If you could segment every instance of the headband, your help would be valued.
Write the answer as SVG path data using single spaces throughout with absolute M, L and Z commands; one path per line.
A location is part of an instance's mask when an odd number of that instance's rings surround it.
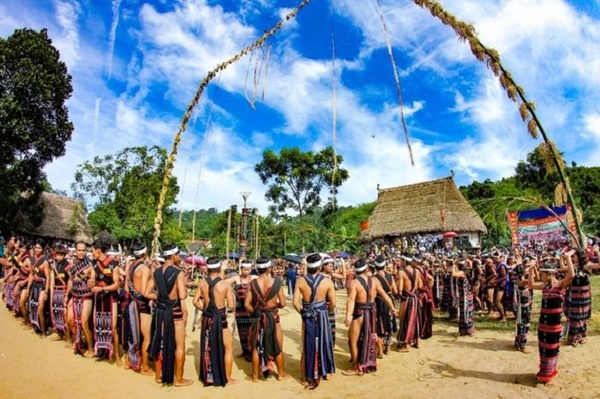
M 163 252 L 163 256 L 165 257 L 173 255 L 178 253 L 179 251 L 178 247 L 174 247 L 173 249 L 167 250 Z
M 147 251 L 147 247 L 144 246 L 142 249 L 135 251 L 133 251 L 133 253 L 135 256 L 139 256 L 145 254 Z
M 257 263 L 257 268 L 261 269 L 265 269 L 271 267 L 271 261 L 269 260 L 268 262 L 264 263 Z

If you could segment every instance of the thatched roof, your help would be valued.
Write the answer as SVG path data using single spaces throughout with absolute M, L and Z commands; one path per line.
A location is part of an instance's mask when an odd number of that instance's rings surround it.
M 25 233 L 42 237 L 75 241 L 83 241 L 87 243 L 92 243 L 92 237 L 91 230 L 88 223 L 85 207 L 82 202 L 69 197 L 62 196 L 44 191 L 41 196 L 44 206 L 44 213 L 45 217 L 40 226 L 36 227 L 28 226 L 25 222 L 21 229 Z
M 368 220 L 368 227 L 362 234 L 363 239 L 372 239 L 389 235 L 405 235 L 423 233 L 440 233 L 445 231 L 464 232 L 477 232 L 486 233 L 487 229 L 482 220 L 455 185 L 452 177 L 447 177 L 442 179 L 415 184 L 379 190 L 377 202 L 373 211 Z

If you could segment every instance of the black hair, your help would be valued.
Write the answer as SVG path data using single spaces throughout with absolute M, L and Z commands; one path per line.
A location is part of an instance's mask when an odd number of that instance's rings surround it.
M 167 251 L 171 250 L 177 247 L 174 243 L 168 243 L 163 246 L 163 253 Z M 174 254 L 172 255 L 164 256 L 165 260 L 170 259 L 171 259 L 172 256 L 176 254 Z
M 92 247 L 96 249 L 100 249 L 103 253 L 106 253 L 110 248 L 110 243 L 105 240 L 105 239 L 102 238 L 98 238 L 93 241 L 92 246 Z

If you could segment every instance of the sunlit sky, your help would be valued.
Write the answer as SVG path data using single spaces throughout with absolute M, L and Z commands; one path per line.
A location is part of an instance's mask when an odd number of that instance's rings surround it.
M 331 144 L 344 159 L 342 166 L 351 174 L 336 198 L 341 206 L 375 201 L 377 184 L 384 188 L 446 177 L 453 171 L 457 185 L 511 176 L 517 163 L 540 143 L 529 136 L 515 104 L 508 99 L 493 74 L 472 56 L 467 45 L 459 41 L 453 31 L 411 1 L 380 0 L 388 36 L 382 26 L 377 0 L 313 0 L 262 48 L 236 62 L 215 78 L 205 91 L 182 140 L 174 172 L 182 189 L 178 209 L 226 208 L 243 202 L 240 192 L 251 192 L 247 204 L 266 213 L 265 189 L 252 167 L 261 160 L 263 150 L 295 146 L 316 152 Z M 52 187 L 72 193 L 70 187 L 76 166 L 98 155 L 113 153 L 130 146 L 159 145 L 170 150 L 184 111 L 206 73 L 247 46 L 296 6 L 300 0 L 79 1 L 5 0 L 0 3 L 0 36 L 6 38 L 17 28 L 47 29 L 73 79 L 74 92 L 67 104 L 75 129 L 65 155 L 45 168 Z M 500 53 L 504 65 L 524 89 L 529 100 L 536 103 L 538 115 L 550 138 L 556 142 L 567 162 L 587 166 L 600 166 L 600 0 L 448 0 L 440 2 L 456 17 L 474 25 L 482 42 Z M 402 88 L 405 118 L 414 156 L 413 167 L 404 138 L 393 70 L 386 43 L 389 38 Z

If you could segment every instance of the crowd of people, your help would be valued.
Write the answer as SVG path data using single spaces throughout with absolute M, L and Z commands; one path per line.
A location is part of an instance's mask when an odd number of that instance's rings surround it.
M 480 312 L 504 322 L 512 315 L 515 321 L 514 349 L 527 353 L 534 290 L 542 290 L 538 333 L 540 364 L 537 379 L 545 384 L 556 377 L 561 338 L 566 335 L 568 344 L 576 346 L 586 343 L 587 321 L 591 315 L 590 272 L 600 268 L 598 245 L 590 247 L 588 252 L 567 248 L 555 248 L 534 252 L 516 248 L 511 251 L 493 249 L 486 253 L 434 250 L 401 253 L 376 246 L 360 257 L 344 259 L 318 252 L 302 256 L 296 265 L 281 259 L 260 258 L 254 261 L 243 259 L 238 263 L 216 257 L 207 258 L 205 271 L 197 281 L 192 281 L 175 244 L 166 244 L 161 255 L 151 259 L 143 242 L 135 243 L 127 255 L 114 250 L 114 243 L 105 237 L 95 240 L 90 248 L 81 241 L 72 246 L 48 245 L 42 238 L 34 241 L 18 236 L 9 236 L 1 259 L 3 275 L 2 296 L 8 310 L 21 319 L 25 327 L 53 340 L 63 340 L 75 353 L 85 357 L 110 360 L 123 367 L 147 375 L 154 375 L 157 382 L 179 386 L 191 385 L 193 381 L 183 378 L 186 326 L 188 319 L 186 300 L 191 288 L 195 292 L 192 303 L 196 311 L 192 322 L 200 328 L 199 380 L 205 385 L 220 386 L 239 382 L 232 378 L 234 329 L 240 342 L 242 357 L 252 364 L 252 373 L 245 378 L 252 382 L 273 376 L 280 380 L 287 379 L 283 353 L 283 332 L 278 313 L 289 299 L 302 320 L 301 375 L 298 379 L 307 389 L 313 389 L 336 372 L 334 352 L 336 338 L 337 290 L 346 290 L 345 325 L 348 329 L 348 350 L 351 367 L 341 373 L 346 376 L 358 376 L 377 370 L 377 361 L 393 351 L 406 352 L 416 349 L 433 334 L 434 313 L 456 323 L 459 336 L 472 336 L 475 332 L 474 313 Z M 568 322 L 562 325 L 563 313 Z

